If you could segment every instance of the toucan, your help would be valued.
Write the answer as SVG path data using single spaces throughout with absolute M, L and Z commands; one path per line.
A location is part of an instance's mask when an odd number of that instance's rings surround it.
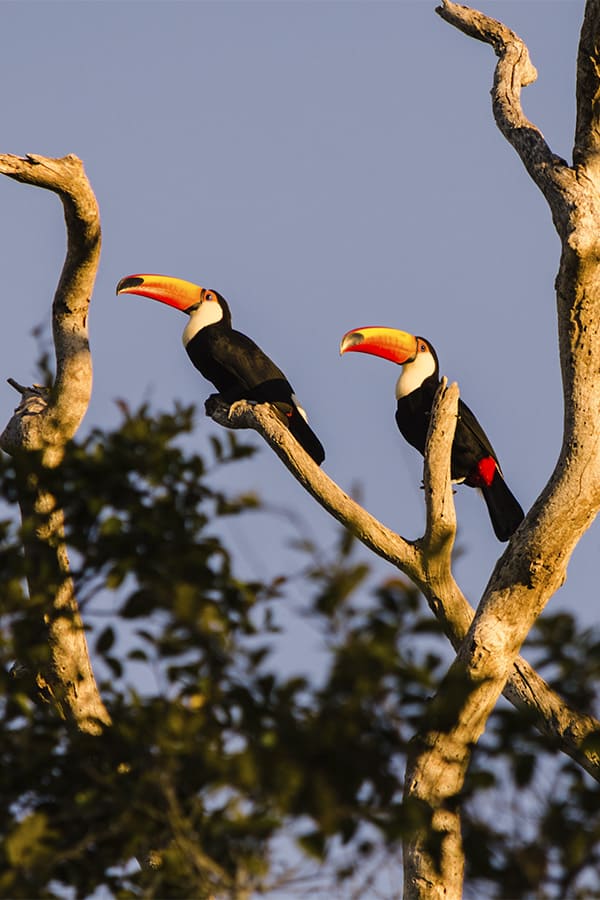
M 214 385 L 223 399 L 230 404 L 242 399 L 258 403 L 268 402 L 274 406 L 296 439 L 318 465 L 326 458 L 322 445 L 308 424 L 306 414 L 298 402 L 291 386 L 284 374 L 250 338 L 232 328 L 231 315 L 227 301 L 218 293 L 179 278 L 155 274 L 134 274 L 121 279 L 117 286 L 116 294 L 136 294 L 154 299 L 180 310 L 188 315 L 189 319 L 183 333 L 183 344 L 193 365 Z
M 396 385 L 397 408 L 395 417 L 399 430 L 408 443 L 424 454 L 432 405 L 440 382 L 438 357 L 431 343 L 426 339 L 393 328 L 372 326 L 350 330 L 343 336 L 340 348 L 341 355 L 352 350 L 385 358 L 403 367 Z M 496 455 L 489 440 L 475 416 L 466 404 L 459 400 L 457 425 L 451 453 L 451 476 L 453 480 L 481 490 L 487 506 L 494 531 L 499 541 L 508 541 L 524 517 L 523 510 L 507 486 Z

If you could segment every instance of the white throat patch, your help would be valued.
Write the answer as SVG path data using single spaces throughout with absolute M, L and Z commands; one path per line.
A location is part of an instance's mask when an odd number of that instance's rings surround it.
M 402 366 L 402 371 L 396 383 L 396 399 L 400 399 L 408 395 L 421 386 L 425 379 L 434 374 L 436 366 L 434 358 L 430 352 L 419 352 L 413 361 Z
M 189 319 L 182 336 L 184 347 L 194 338 L 199 331 L 208 326 L 217 323 L 223 319 L 223 310 L 218 302 L 211 300 L 202 302 L 197 309 L 190 314 Z

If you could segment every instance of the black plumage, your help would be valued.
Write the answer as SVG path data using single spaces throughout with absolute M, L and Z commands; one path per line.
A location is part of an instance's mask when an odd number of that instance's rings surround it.
M 231 313 L 227 301 L 217 292 L 177 277 L 155 274 L 134 274 L 121 279 L 117 286 L 117 294 L 133 294 L 148 297 L 184 312 L 190 318 L 182 336 L 184 345 L 193 364 L 229 404 L 241 400 L 272 404 L 297 440 L 318 465 L 325 459 L 324 449 L 306 420 L 306 416 L 297 401 L 292 388 L 284 374 L 250 338 L 232 328 Z
M 474 414 L 464 402 L 459 399 L 457 424 L 451 452 L 451 475 L 452 479 L 480 489 L 487 506 L 494 532 L 499 540 L 507 541 L 514 532 L 524 517 L 522 508 L 506 484 L 494 449 Z M 395 418 L 399 429 L 405 439 L 422 454 L 424 454 L 432 407 L 440 381 L 437 368 L 436 372 L 424 380 L 420 387 L 398 400 Z
M 243 399 L 260 403 L 270 403 L 279 411 L 296 439 L 317 464 L 321 464 L 326 456 L 322 445 L 304 417 L 295 398 L 293 390 L 285 375 L 254 341 L 231 326 L 231 315 L 227 301 L 218 293 L 218 301 L 223 311 L 223 318 L 216 323 L 204 326 L 186 343 L 186 350 L 191 361 L 204 377 L 212 383 L 226 402 L 231 403 Z
M 426 339 L 400 330 L 383 326 L 369 326 L 348 331 L 342 338 L 340 353 L 359 352 L 379 356 L 403 367 L 396 386 L 397 405 L 395 419 L 404 439 L 424 455 L 434 399 L 440 384 L 439 364 L 436 352 Z M 506 484 L 496 455 L 490 442 L 474 414 L 463 401 L 459 399 L 457 424 L 451 452 L 451 475 L 454 480 L 481 489 L 496 536 L 503 541 L 508 540 L 524 517 L 521 507 Z

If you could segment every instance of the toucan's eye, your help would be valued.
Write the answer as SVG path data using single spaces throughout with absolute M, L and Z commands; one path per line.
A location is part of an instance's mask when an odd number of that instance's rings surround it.
M 421 342 L 419 346 L 419 351 L 422 352 L 426 352 L 427 350 L 427 345 L 423 342 Z
M 205 292 L 205 300 L 208 301 L 216 301 L 216 295 L 211 290 Z

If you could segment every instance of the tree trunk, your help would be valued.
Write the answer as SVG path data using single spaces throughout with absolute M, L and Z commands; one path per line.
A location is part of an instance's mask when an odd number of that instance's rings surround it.
M 59 500 L 48 486 L 48 473 L 61 463 L 67 442 L 72 439 L 87 409 L 92 385 L 92 363 L 88 340 L 87 319 L 100 254 L 101 236 L 98 206 L 80 160 L 75 156 L 53 159 L 31 155 L 24 158 L 0 154 L 0 172 L 19 181 L 48 189 L 58 194 L 63 204 L 68 237 L 67 254 L 53 303 L 52 320 L 56 359 L 56 376 L 51 389 L 23 387 L 10 378 L 11 383 L 23 397 L 0 439 L 0 447 L 15 459 L 30 596 L 45 610 L 41 626 L 46 629 L 49 651 L 48 665 L 37 676 L 38 684 L 55 703 L 60 713 L 84 732 L 97 733 L 111 720 L 99 694 L 90 661 L 83 625 L 78 610 L 64 538 L 63 515 Z

